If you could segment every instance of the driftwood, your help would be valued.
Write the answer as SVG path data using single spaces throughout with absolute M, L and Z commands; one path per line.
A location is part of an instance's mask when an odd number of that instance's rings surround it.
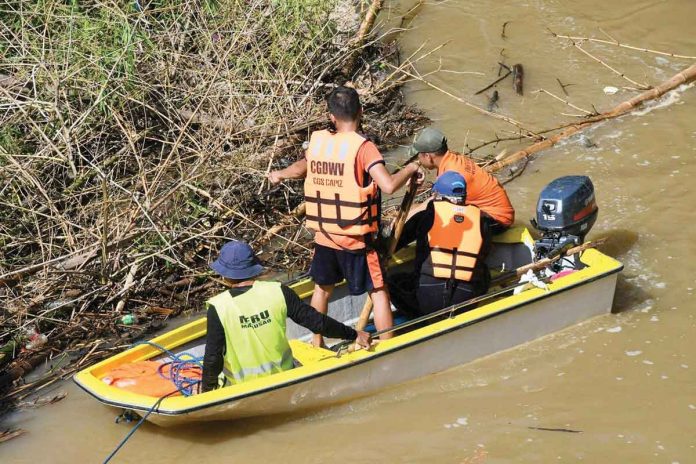
M 642 47 L 637 47 L 622 43 L 615 39 L 611 40 L 607 40 L 587 37 L 574 36 L 570 36 L 558 34 L 548 29 L 553 36 L 559 38 L 567 39 L 574 41 L 585 42 L 583 41 L 614 45 L 623 48 L 655 54 L 677 58 L 693 60 L 696 60 L 696 56 L 681 55 L 669 52 L 654 50 Z
M 0 443 L 5 442 L 12 439 L 27 433 L 27 431 L 23 429 L 6 429 L 8 430 L 0 431 Z
M 616 69 L 605 62 L 601 59 L 588 52 L 582 48 L 579 44 L 573 42 L 573 46 L 586 55 L 621 77 L 630 83 L 634 85 L 640 90 L 647 90 L 653 88 L 649 85 L 644 83 L 640 83 L 630 78 L 624 73 Z
M 421 76 L 402 69 L 401 72 L 416 80 L 421 82 L 427 86 L 444 94 L 463 104 L 468 107 L 473 109 L 478 112 L 506 122 L 518 128 L 523 133 L 528 136 L 538 139 L 544 139 L 544 137 L 537 133 L 526 128 L 519 122 L 509 117 L 492 112 L 472 103 L 461 97 L 455 95 L 425 79 Z M 396 68 L 395 66 L 391 65 L 391 67 Z
M 382 6 L 382 0 L 372 0 L 372 1 L 363 21 L 361 24 L 356 36 L 348 45 L 351 50 L 349 55 L 342 69 L 342 73 L 346 76 L 351 76 L 355 69 L 357 59 L 360 54 L 360 50 L 364 45 L 371 31 L 377 16 L 381 10 Z
M 597 122 L 618 117 L 630 111 L 639 107 L 647 101 L 653 100 L 678 87 L 683 84 L 688 84 L 696 79 L 696 65 L 693 65 L 659 85 L 629 100 L 625 101 L 609 111 L 586 119 L 585 121 L 569 125 L 561 132 L 542 141 L 535 143 L 524 149 L 517 151 L 501 161 L 489 165 L 484 168 L 490 172 L 496 172 L 503 168 L 530 156 L 533 154 L 553 146 L 561 140 L 565 139 L 583 130 Z
M 500 82 L 506 78 L 512 73 L 508 69 L 507 73 L 495 80 L 490 84 L 478 91 L 473 94 L 477 95 L 489 89 Z
M 499 99 L 499 93 L 496 89 L 492 94 L 488 101 L 486 109 L 491 112 L 492 112 L 494 107 L 499 105 L 497 105 L 497 103 Z
M 518 64 L 520 63 L 514 65 L 512 69 L 513 77 L 513 87 L 515 91 L 518 95 L 523 95 L 523 86 L 524 72 L 522 64 Z
M 560 97 L 542 88 L 541 88 L 531 93 L 543 93 L 548 95 L 555 99 L 560 101 L 573 108 L 580 111 L 586 115 L 595 115 L 596 113 L 586 110 L 571 103 L 567 100 Z M 563 88 L 564 92 L 566 90 Z

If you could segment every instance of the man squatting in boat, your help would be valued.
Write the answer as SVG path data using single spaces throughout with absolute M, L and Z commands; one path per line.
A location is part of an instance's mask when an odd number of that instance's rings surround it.
M 367 332 L 355 330 L 315 310 L 301 300 L 295 292 L 285 285 L 278 282 L 266 282 L 257 279 L 264 271 L 248 243 L 240 241 L 231 241 L 224 245 L 217 260 L 209 266 L 222 277 L 229 289 L 207 301 L 207 335 L 203 365 L 202 392 L 218 388 L 220 373 L 224 372 L 225 384 L 234 384 L 294 368 L 293 358 L 286 334 L 286 317 L 315 333 L 319 333 L 328 337 L 355 340 L 361 347 L 370 348 L 370 337 Z
M 286 168 L 270 172 L 267 177 L 275 184 L 287 179 L 305 178 L 304 187 L 306 206 L 306 226 L 315 231 L 315 244 L 310 273 L 315 283 L 311 304 L 319 313 L 326 314 L 328 310 L 328 300 L 336 284 L 346 279 L 350 294 L 357 295 L 368 292 L 373 303 L 375 325 L 378 330 L 390 328 L 393 324 L 389 294 L 386 287 L 384 271 L 373 244 L 379 229 L 381 202 L 381 191 L 391 194 L 404 186 L 414 174 L 419 173 L 418 182 L 422 182 L 422 172 L 418 161 L 410 163 L 392 176 L 387 170 L 383 158 L 375 144 L 359 132 L 362 109 L 358 94 L 355 89 L 341 86 L 332 91 L 327 100 L 331 129 L 312 132 L 304 157 Z M 313 340 L 314 346 L 321 346 L 323 342 L 321 335 L 316 335 Z M 390 338 L 393 334 L 387 333 L 380 338 Z
M 490 225 L 478 207 L 467 203 L 467 183 L 463 176 L 455 171 L 447 171 L 438 177 L 433 186 L 433 198 L 427 202 L 424 210 L 416 214 L 406 223 L 399 245 L 404 246 L 416 239 L 416 253 L 413 272 L 397 274 L 389 277 L 389 285 L 395 305 L 413 318 L 431 313 L 454 304 L 462 303 L 487 291 L 490 280 L 489 272 L 484 260 L 490 249 Z
M 409 150 L 409 157 L 417 154 L 423 168 L 430 170 L 437 170 L 438 177 L 448 170 L 456 171 L 464 177 L 467 187 L 466 204 L 477 206 L 482 212 L 483 220 L 489 224 L 492 234 L 497 234 L 503 232 L 513 224 L 515 213 L 505 190 L 495 177 L 480 167 L 470 157 L 449 150 L 446 137 L 442 132 L 434 128 L 425 128 L 418 134 Z M 423 203 L 412 210 L 412 214 L 421 210 L 427 204 Z

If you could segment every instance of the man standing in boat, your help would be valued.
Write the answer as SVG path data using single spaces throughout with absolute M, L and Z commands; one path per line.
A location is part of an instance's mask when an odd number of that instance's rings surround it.
M 373 303 L 376 329 L 381 330 L 392 326 L 390 299 L 385 283 L 384 273 L 377 254 L 372 245 L 379 228 L 381 191 L 390 194 L 402 187 L 415 173 L 420 172 L 420 162 L 412 162 L 393 175 L 387 171 L 383 158 L 374 143 L 358 132 L 362 115 L 362 109 L 356 89 L 347 87 L 338 87 L 332 91 L 327 100 L 330 120 L 335 130 L 320 130 L 312 133 L 304 158 L 283 169 L 270 172 L 268 176 L 271 183 L 278 183 L 286 179 L 306 178 L 304 185 L 307 227 L 315 231 L 315 247 L 310 272 L 315 284 L 311 305 L 321 313 L 326 314 L 328 310 L 328 300 L 336 284 L 346 279 L 350 294 L 357 295 L 368 292 Z M 319 347 L 323 342 L 319 334 L 312 342 Z M 389 338 L 393 334 L 386 334 L 381 338 Z
M 399 245 L 404 246 L 416 239 L 416 257 L 414 261 L 414 272 L 394 275 L 389 281 L 394 303 L 398 308 L 414 317 L 431 313 L 454 304 L 462 303 L 487 291 L 490 280 L 489 271 L 484 261 L 490 249 L 490 228 L 481 210 L 476 206 L 467 204 L 467 183 L 464 177 L 456 171 L 447 171 L 438 177 L 433 187 L 434 196 L 426 205 L 424 210 L 416 214 L 406 223 Z
M 304 302 L 287 286 L 278 282 L 261 281 L 257 278 L 264 270 L 247 243 L 240 241 L 231 241 L 224 245 L 217 260 L 209 266 L 219 274 L 230 288 L 207 301 L 207 335 L 203 365 L 202 392 L 216 389 L 219 385 L 219 376 L 223 371 L 227 383 L 238 383 L 293 368 L 293 357 L 286 335 L 286 318 L 290 317 L 293 321 L 316 333 L 330 337 L 356 341 L 361 346 L 367 349 L 370 345 L 370 335 L 363 331 L 358 331 L 316 311 Z
M 465 178 L 467 186 L 467 193 L 466 204 L 477 206 L 482 212 L 483 220 L 488 223 L 493 234 L 502 233 L 514 223 L 514 210 L 508 197 L 503 187 L 496 178 L 476 164 L 471 158 L 457 153 L 448 149 L 447 139 L 442 132 L 434 128 L 425 128 L 417 135 L 410 149 L 410 156 L 417 156 L 424 169 L 437 170 L 438 177 L 447 171 L 456 171 Z M 413 211 L 419 211 L 418 207 Z

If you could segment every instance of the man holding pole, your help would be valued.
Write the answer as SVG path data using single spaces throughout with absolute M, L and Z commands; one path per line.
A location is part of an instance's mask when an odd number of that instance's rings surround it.
M 384 161 L 375 144 L 358 133 L 362 111 L 358 93 L 352 88 L 340 86 L 333 90 L 327 100 L 330 120 L 336 130 L 320 130 L 312 133 L 304 158 L 286 168 L 268 173 L 269 180 L 275 184 L 287 179 L 305 178 L 304 184 L 307 227 L 315 231 L 315 248 L 310 271 L 315 284 L 311 305 L 321 313 L 326 314 L 328 310 L 328 300 L 336 284 L 345 278 L 352 296 L 368 292 L 373 303 L 376 329 L 381 330 L 392 326 L 391 306 L 383 271 L 378 255 L 372 245 L 379 229 L 381 196 L 380 190 L 390 194 L 403 187 L 414 174 L 422 173 L 419 162 L 412 162 L 393 175 L 387 171 Z M 319 347 L 323 343 L 321 335 L 316 335 L 312 342 Z M 385 334 L 382 338 L 390 338 L 392 334 Z

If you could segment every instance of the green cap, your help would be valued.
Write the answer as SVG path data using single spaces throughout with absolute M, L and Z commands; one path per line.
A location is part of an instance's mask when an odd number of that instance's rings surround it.
M 436 152 L 447 148 L 447 140 L 444 134 L 436 128 L 425 128 L 416 136 L 413 143 L 409 149 L 409 156 L 413 156 L 422 152 Z

